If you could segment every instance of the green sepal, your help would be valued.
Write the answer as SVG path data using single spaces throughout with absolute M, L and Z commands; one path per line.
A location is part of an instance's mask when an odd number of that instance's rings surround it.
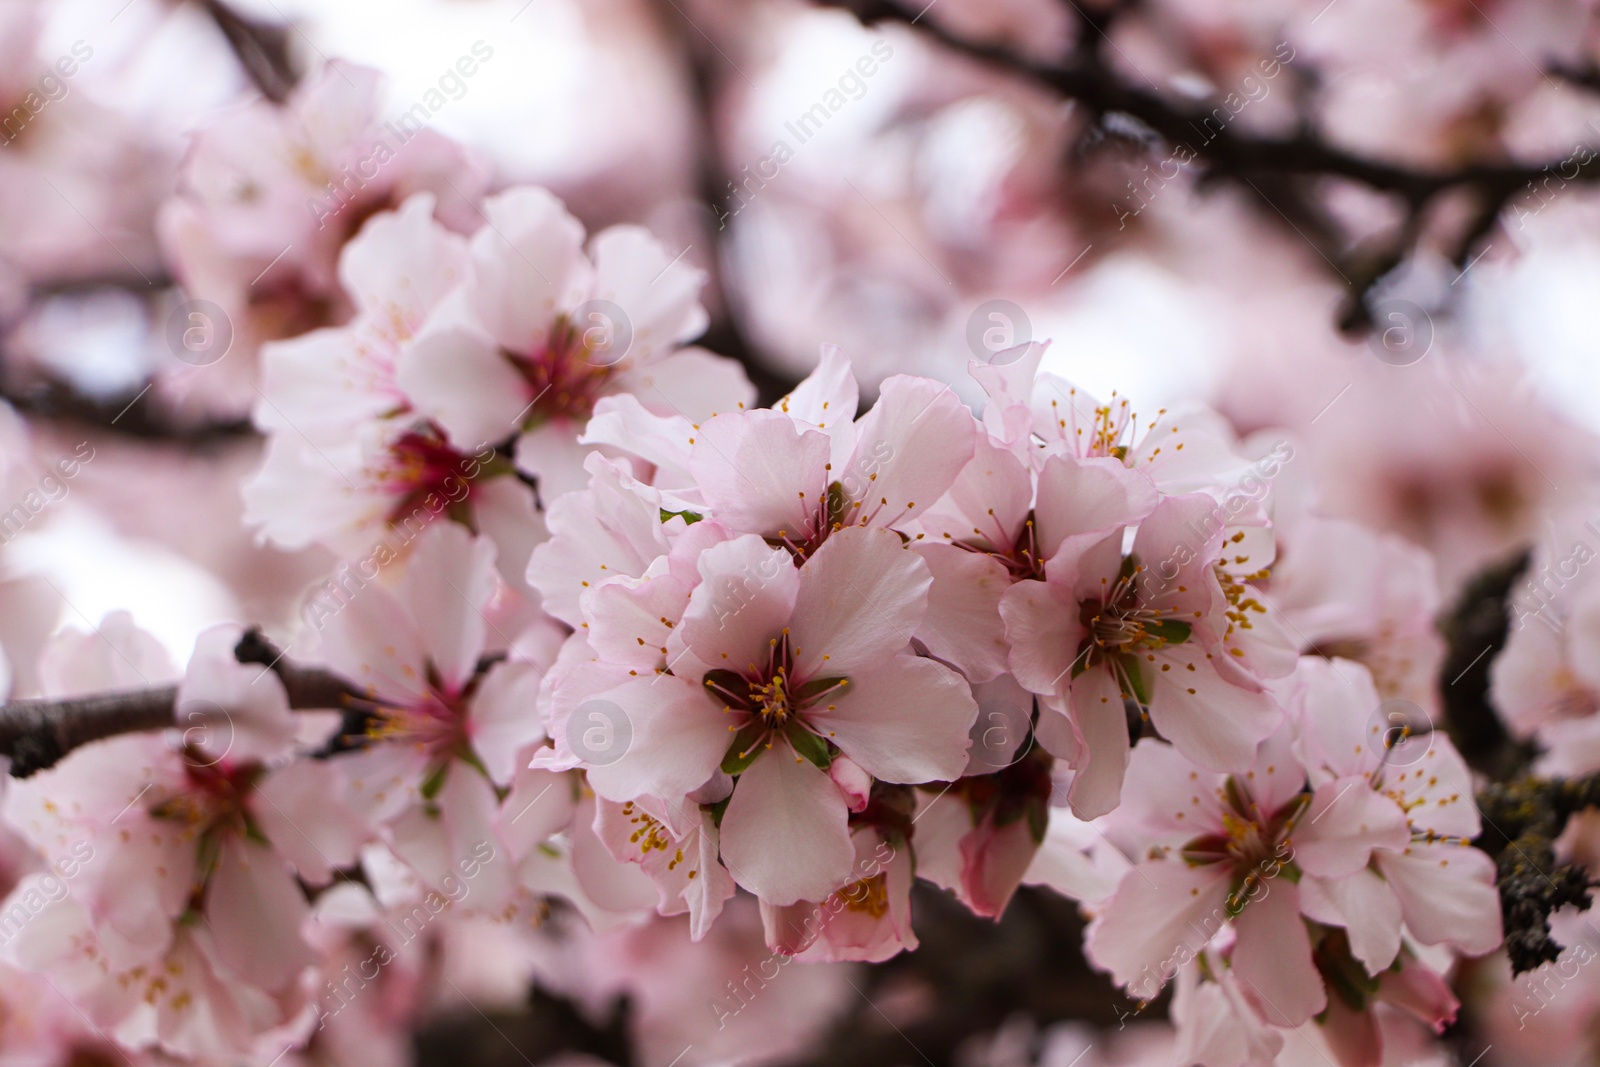
M 423 799 L 429 801 L 435 800 L 443 786 L 450 767 L 450 761 L 446 760 L 441 762 L 428 773 L 420 788 L 420 794 Z
M 1148 622 L 1144 624 L 1145 631 L 1160 638 L 1168 644 L 1176 645 L 1186 642 L 1192 634 L 1192 628 L 1191 624 L 1175 619 L 1166 619 L 1153 622 Z
M 721 668 L 706 671 L 702 683 L 715 699 L 729 699 L 723 694 L 733 694 L 735 699 L 729 706 L 751 710 L 748 699 L 749 683 L 742 675 L 735 671 Z M 739 696 L 745 698 L 743 702 L 738 701 Z
M 245 812 L 241 814 L 246 839 L 261 845 L 271 846 L 270 840 L 260 827 L 254 817 L 249 812 Z
M 1375 996 L 1379 987 L 1379 981 L 1364 974 L 1358 965 L 1352 966 L 1331 965 L 1319 968 L 1328 987 L 1353 1011 L 1358 1013 L 1366 1010 L 1369 998 Z
M 821 770 L 827 771 L 832 763 L 833 754 L 825 740 L 805 727 L 797 721 L 791 721 L 786 728 L 785 735 L 796 752 Z
M 664 523 L 676 516 L 684 519 L 685 523 L 689 525 L 702 521 L 703 515 L 689 510 L 671 511 L 664 509 L 660 509 L 660 521 Z
M 1132 690 L 1131 697 L 1143 708 L 1147 708 L 1150 703 L 1150 692 L 1148 684 L 1144 677 L 1140 663 L 1135 657 L 1124 655 L 1117 659 L 1128 684 Z
M 766 725 L 758 719 L 749 723 L 735 735 L 724 756 L 721 765 L 721 770 L 731 776 L 740 774 L 751 765 L 762 749 L 761 739 L 766 729 Z
M 1092 640 L 1086 639 L 1080 647 L 1071 669 L 1071 678 L 1075 679 L 1091 667 L 1094 658 L 1089 650 L 1093 647 Z
M 846 684 L 848 679 L 841 677 L 815 678 L 800 687 L 796 692 L 794 696 L 795 703 L 802 705 L 832 689 Z
M 1048 804 L 1036 802 L 1028 805 L 1027 810 L 1028 826 L 1032 837 L 1036 845 L 1042 845 L 1044 841 L 1048 830 L 1049 816 Z

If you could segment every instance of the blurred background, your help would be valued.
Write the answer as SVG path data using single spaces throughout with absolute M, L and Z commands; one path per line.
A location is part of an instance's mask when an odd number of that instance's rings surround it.
M 589 227 L 641 222 L 710 276 L 708 348 L 742 360 L 769 402 L 814 366 L 820 344 L 841 344 L 867 385 L 902 371 L 944 379 L 971 401 L 968 362 L 1030 339 L 1050 341 L 1045 366 L 1099 395 L 1130 395 L 1141 413 L 1193 398 L 1215 405 L 1242 434 L 1284 430 L 1303 446 L 1285 484 L 1314 487 L 1323 511 L 1401 535 L 1432 552 L 1446 603 L 1473 573 L 1544 536 L 1555 513 L 1584 498 L 1600 457 L 1600 32 L 1588 0 L 888 0 L 825 4 L 780 0 L 0 0 L 0 398 L 0 463 L 19 502 L 58 456 L 83 461 L 0 535 L 0 634 L 15 695 L 37 692 L 36 651 L 51 631 L 126 610 L 182 660 L 203 626 L 229 619 L 282 627 L 333 557 L 260 545 L 242 522 L 238 485 L 260 460 L 252 422 L 259 345 L 339 318 L 325 296 L 266 251 L 232 290 L 196 258 L 176 202 L 237 181 L 194 157 L 194 138 L 267 99 L 292 115 L 309 79 L 335 59 L 375 71 L 381 121 L 411 120 L 464 146 L 463 187 L 549 186 Z M 1136 1057 L 1136 1038 L 1111 1046 L 1082 1025 L 1118 1028 L 1133 1005 L 1082 968 L 1072 906 L 1024 892 L 999 930 L 933 898 L 918 904 L 924 949 L 875 970 L 868 1013 L 861 979 L 798 978 L 765 1020 L 779 1059 L 802 1051 L 833 1062 L 1117 1064 Z M 498 1029 L 470 1011 L 442 1015 L 418 1047 L 441 1062 L 522 1063 L 575 1047 L 624 1063 L 606 977 L 559 982 L 567 962 L 543 960 L 547 987 L 526 1004 L 514 982 Z M 633 1026 L 656 1027 L 645 1061 L 667 1067 L 683 1006 L 660 975 L 661 1000 L 631 1005 Z M 221 357 L 197 362 L 182 340 L 199 300 L 228 339 Z M 615 953 L 623 970 L 653 965 L 644 937 Z M 451 949 L 455 966 L 496 951 L 489 943 Z

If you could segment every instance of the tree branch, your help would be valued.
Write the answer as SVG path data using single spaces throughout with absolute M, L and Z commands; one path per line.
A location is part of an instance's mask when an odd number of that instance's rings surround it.
M 219 0 L 199 0 L 199 6 L 213 19 L 251 81 L 266 98 L 276 103 L 285 100 L 299 78 L 289 47 L 291 31 L 287 26 L 246 17 Z
M 91 742 L 127 733 L 150 731 L 176 726 L 177 685 L 137 690 L 94 694 L 79 697 L 12 701 L 0 707 L 0 754 L 11 759 L 10 773 L 15 777 L 26 777 L 50 767 L 78 747 Z M 350 698 L 360 695 L 348 682 L 327 670 L 290 664 L 257 630 L 248 631 L 235 649 L 236 660 L 245 664 L 259 664 L 272 670 L 283 683 L 292 709 L 346 709 Z
M 217 421 L 182 421 L 141 391 L 106 399 L 85 394 L 69 383 L 43 374 L 24 386 L 9 382 L 0 374 L 0 399 L 11 404 L 18 412 L 31 417 L 72 423 L 138 440 L 166 442 L 201 449 L 254 436 L 256 432 L 248 418 Z
M 1264 177 L 1342 178 L 1403 199 L 1409 218 L 1402 230 L 1397 254 L 1386 256 L 1382 262 L 1399 263 L 1419 229 L 1416 219 L 1443 193 L 1462 190 L 1474 196 L 1475 208 L 1450 247 L 1457 265 L 1465 264 L 1517 191 L 1560 167 L 1576 168 L 1572 174 L 1561 172 L 1563 183 L 1600 181 L 1600 152 L 1587 161 L 1557 160 L 1540 166 L 1476 162 L 1445 170 L 1421 170 L 1367 157 L 1330 145 L 1303 121 L 1290 137 L 1257 136 L 1216 121 L 1211 109 L 1175 100 L 1119 80 L 1097 53 L 1103 38 L 1088 21 L 1081 32 L 1094 35 L 1094 41 L 1081 40 L 1070 63 L 1039 63 L 998 46 L 967 40 L 889 0 L 817 0 L 818 5 L 849 10 L 864 24 L 895 23 L 914 27 L 957 53 L 1033 83 L 1085 106 L 1099 121 L 1112 114 L 1130 115 L 1172 146 L 1187 145 L 1207 165 L 1206 180 L 1226 180 L 1249 188 Z M 1368 264 L 1345 269 L 1334 266 L 1346 279 L 1358 304 L 1379 277 Z M 1340 324 L 1347 327 L 1371 325 L 1364 312 L 1346 308 Z
M 1506 948 L 1514 976 L 1556 959 L 1563 948 L 1551 935 L 1549 916 L 1562 906 L 1571 905 L 1581 910 L 1589 909 L 1591 878 L 1582 864 L 1558 864 L 1555 843 L 1571 816 L 1586 809 L 1600 807 L 1600 773 L 1576 779 L 1544 779 L 1529 777 L 1506 783 L 1492 783 L 1479 792 L 1476 799 L 1487 828 L 1474 843 L 1495 858 Z
M 707 259 L 712 282 L 720 296 L 720 314 L 697 343 L 740 362 L 759 391 L 759 404 L 771 405 L 797 385 L 793 378 L 775 373 L 765 362 L 743 328 L 736 307 L 740 297 L 728 282 L 723 247 L 728 219 L 734 214 L 729 193 L 732 183 L 724 159 L 716 122 L 716 99 L 719 80 L 713 69 L 713 45 L 675 3 L 664 5 L 661 15 L 681 54 L 690 83 L 695 122 L 697 194 L 718 221 L 718 229 L 710 234 L 712 253 Z

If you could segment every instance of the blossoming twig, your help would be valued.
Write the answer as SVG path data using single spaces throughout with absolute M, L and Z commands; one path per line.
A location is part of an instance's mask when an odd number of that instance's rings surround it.
M 17 700 L 0 706 L 0 754 L 10 758 L 13 777 L 26 777 L 50 767 L 76 748 L 91 742 L 128 733 L 157 730 L 174 725 L 178 686 L 167 686 L 58 699 Z M 345 681 L 328 671 L 296 665 L 285 660 L 258 631 L 252 630 L 238 644 L 234 653 L 240 663 L 259 664 L 272 670 L 283 683 L 292 709 L 339 709 L 354 692 Z

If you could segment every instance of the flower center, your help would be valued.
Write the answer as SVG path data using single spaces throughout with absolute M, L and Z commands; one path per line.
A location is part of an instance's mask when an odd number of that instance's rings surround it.
M 782 724 L 787 720 L 792 710 L 797 710 L 792 707 L 788 690 L 786 668 L 780 665 L 772 678 L 764 684 L 751 683 L 749 690 L 751 700 L 756 703 L 756 710 L 761 717 L 776 724 Z
M 728 774 L 738 774 L 781 734 L 799 754 L 825 769 L 833 757 L 829 743 L 806 724 L 802 713 L 811 706 L 822 704 L 849 684 L 846 678 L 816 678 L 802 682 L 794 676 L 793 651 L 790 647 L 787 627 L 779 637 L 770 639 L 767 664 L 748 663 L 744 671 L 717 669 L 707 672 L 702 682 L 712 697 L 722 703 L 724 713 L 736 716 L 728 728 L 735 736 L 721 765 Z
M 588 418 L 602 393 L 618 358 L 609 351 L 610 335 L 597 327 L 583 328 L 561 315 L 551 327 L 548 337 L 530 354 L 503 352 L 527 382 L 531 397 L 529 409 L 524 418 L 524 427 L 530 429 L 553 420 L 583 421 Z
M 1311 795 L 1304 790 L 1275 811 L 1266 812 L 1237 778 L 1230 775 L 1216 793 L 1222 804 L 1220 833 L 1210 833 L 1191 840 L 1181 848 L 1184 859 L 1192 865 L 1223 863 L 1231 869 L 1233 888 L 1228 900 L 1229 911 L 1237 913 L 1251 899 L 1255 885 L 1276 877 L 1293 859 L 1291 836 L 1298 820 L 1309 807 Z
M 1084 667 L 1092 666 L 1105 659 L 1158 650 L 1170 644 L 1181 644 L 1190 637 L 1191 625 L 1175 617 L 1175 610 L 1149 603 L 1139 586 L 1146 568 L 1131 556 L 1125 559 L 1118 579 L 1099 601 L 1085 600 L 1080 605 L 1080 622 L 1087 633 L 1079 651 Z
M 175 821 L 201 832 L 243 819 L 245 811 L 244 800 L 262 776 L 265 768 L 254 762 L 235 764 L 226 760 L 212 759 L 197 749 L 186 747 L 184 751 L 186 790 L 164 798 L 149 809 L 152 817 Z
M 423 511 L 436 515 L 440 507 L 427 505 L 426 501 L 448 501 L 450 505 L 463 504 L 471 494 L 474 475 L 482 469 L 476 460 L 455 450 L 432 427 L 401 434 L 389 447 L 386 467 L 368 472 L 374 481 L 394 495 L 396 500 L 386 519 L 392 527 Z
M 886 874 L 881 872 L 868 878 L 856 881 L 837 891 L 836 895 L 843 901 L 846 909 L 852 912 L 865 914 L 874 919 L 880 919 L 888 910 L 889 905 Z
M 463 749 L 467 742 L 466 728 L 465 695 L 451 696 L 430 685 L 425 696 L 416 703 L 404 707 L 372 702 L 367 708 L 369 715 L 367 735 L 376 740 L 398 741 L 415 745 L 434 756 L 451 755 Z

